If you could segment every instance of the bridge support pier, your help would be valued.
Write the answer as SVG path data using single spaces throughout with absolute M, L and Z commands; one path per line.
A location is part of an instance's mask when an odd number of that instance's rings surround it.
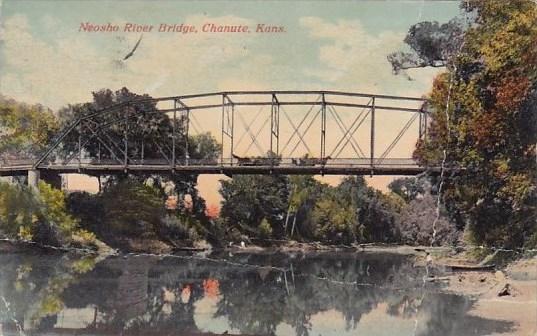
M 38 185 L 40 178 L 40 171 L 35 169 L 31 169 L 33 170 L 28 170 L 27 179 L 28 187 L 29 187 L 34 190 L 38 190 Z
M 61 190 L 62 188 L 62 179 L 60 174 L 52 172 L 42 172 L 36 169 L 28 170 L 27 179 L 27 183 L 29 187 L 35 190 L 38 190 L 38 183 L 42 180 L 53 187 L 53 188 Z

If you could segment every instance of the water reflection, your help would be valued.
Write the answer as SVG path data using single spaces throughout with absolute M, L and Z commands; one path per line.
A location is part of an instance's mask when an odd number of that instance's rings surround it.
M 66 335 L 170 335 L 179 332 L 187 335 L 212 334 L 287 335 L 415 335 L 483 335 L 511 330 L 510 322 L 488 320 L 468 315 L 473 302 L 465 297 L 442 293 L 435 283 L 423 283 L 424 270 L 414 266 L 412 260 L 404 256 L 378 253 L 300 254 L 239 254 L 231 256 L 221 253 L 209 255 L 210 261 L 197 258 L 161 258 L 145 256 L 114 257 L 98 262 L 88 257 L 82 259 L 67 255 L 0 255 L 0 293 L 5 303 L 0 302 L 0 321 L 4 335 Z

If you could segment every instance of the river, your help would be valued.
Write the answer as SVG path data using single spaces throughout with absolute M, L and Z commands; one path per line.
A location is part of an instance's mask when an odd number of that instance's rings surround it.
M 468 313 L 474 303 L 471 298 L 447 293 L 441 283 L 424 281 L 425 268 L 415 266 L 412 256 L 382 252 L 264 253 L 239 253 L 221 252 L 204 255 L 151 256 L 147 255 L 114 256 L 98 261 L 93 257 L 82 257 L 70 254 L 41 254 L 29 253 L 0 254 L 0 335 L 211 335 L 216 334 L 261 335 L 482 335 L 510 330 L 512 323 L 473 316 Z

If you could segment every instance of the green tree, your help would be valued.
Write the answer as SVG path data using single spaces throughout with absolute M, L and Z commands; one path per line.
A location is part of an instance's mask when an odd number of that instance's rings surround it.
M 295 229 L 291 238 L 295 239 L 295 234 L 302 239 L 310 240 L 317 239 L 317 227 L 316 223 L 312 217 L 314 207 L 316 203 L 330 188 L 329 186 L 318 181 L 312 175 L 296 175 L 289 177 L 290 187 L 289 186 L 290 194 L 289 212 L 294 214 L 297 218 L 292 220 L 295 225 Z M 289 227 L 287 233 L 290 234 Z
M 259 227 L 264 219 L 270 224 L 273 236 L 279 238 L 284 237 L 284 223 L 289 201 L 288 177 L 280 175 L 239 175 L 230 180 L 222 180 L 221 183 L 220 193 L 223 199 L 221 210 L 221 216 L 225 221 L 229 228 L 235 228 L 242 232 L 257 235 L 259 234 Z
M 426 189 L 428 188 L 429 181 L 427 179 L 412 177 L 408 178 L 400 178 L 396 179 L 389 184 L 388 187 L 391 191 L 401 197 L 407 203 L 415 199 L 419 196 L 424 194 Z
M 0 96 L 0 159 L 32 158 L 47 145 L 49 141 L 58 130 L 59 124 L 55 116 L 51 110 L 41 105 L 30 105 L 18 102 L 12 99 Z
M 150 100 L 151 96 L 134 93 L 125 88 L 115 91 L 104 89 L 93 93 L 93 101 L 84 104 L 70 105 L 60 110 L 59 115 L 64 126 L 70 124 L 78 118 L 99 111 L 103 112 L 91 119 L 98 124 L 74 129 L 65 140 L 62 149 L 65 154 L 72 154 L 77 150 L 79 131 L 85 143 L 83 150 L 85 155 L 96 160 L 112 160 L 124 162 L 124 136 L 127 131 L 128 143 L 127 152 L 130 163 L 153 162 L 157 160 L 160 165 L 169 161 L 172 156 L 172 141 L 174 122 L 168 115 L 157 110 L 156 103 Z M 98 174 L 100 191 L 108 195 L 117 193 L 115 186 L 126 180 L 134 181 L 132 190 L 126 187 L 127 183 L 123 186 L 125 192 L 135 192 L 135 185 L 144 185 L 151 184 L 153 189 L 157 189 L 163 203 L 167 195 L 176 195 L 179 201 L 175 215 L 178 219 L 168 218 L 167 224 L 179 221 L 185 226 L 187 222 L 194 223 L 203 231 L 208 231 L 210 226 L 209 220 L 206 215 L 206 203 L 197 191 L 197 175 L 174 174 L 169 172 L 155 173 L 144 173 L 136 172 L 103 177 Z M 179 117 L 176 121 L 175 130 L 176 141 L 175 156 L 178 162 L 197 164 L 208 164 L 216 162 L 221 148 L 214 137 L 207 133 L 187 137 L 189 143 L 183 133 L 187 121 Z M 98 125 L 109 125 L 101 135 L 109 145 L 107 149 L 98 138 L 92 135 Z M 188 196 L 193 206 L 187 209 L 184 201 Z M 154 218 L 151 225 L 158 225 L 160 219 Z M 125 120 L 128 120 L 130 126 L 125 129 Z M 144 225 L 152 232 L 149 225 Z
M 78 222 L 68 211 L 64 193 L 41 181 L 39 185 L 39 194 L 27 187 L 15 184 L 0 183 L 0 233 L 11 238 L 20 238 L 34 241 L 44 244 L 58 246 L 71 244 L 76 237 L 80 243 L 93 244 L 94 237 L 79 228 Z
M 381 192 L 370 187 L 366 183 L 363 177 L 345 177 L 336 189 L 337 195 L 356 212 L 356 223 L 359 233 L 358 237 L 361 241 L 376 242 L 394 241 L 396 235 L 395 228 L 395 218 L 400 208 L 400 204 L 395 196 L 387 196 Z
M 157 236 L 158 230 L 158 225 L 165 214 L 163 195 L 160 190 L 152 186 L 132 180 L 123 180 L 106 190 L 102 197 L 102 202 L 104 211 L 103 226 L 100 231 L 101 235 L 109 239 L 113 239 L 118 237 L 138 237 L 143 236 L 153 238 Z
M 65 127 L 81 116 L 92 115 L 91 122 L 86 123 L 80 128 L 76 128 L 71 131 L 63 142 L 63 151 L 68 155 L 78 151 L 78 139 L 80 134 L 85 144 L 83 148 L 86 155 L 92 158 L 104 160 L 115 160 L 123 162 L 124 158 L 124 137 L 127 132 L 129 145 L 127 149 L 127 154 L 130 160 L 148 160 L 164 160 L 171 155 L 170 145 L 172 137 L 173 121 L 164 113 L 158 112 L 156 105 L 149 95 L 140 95 L 132 92 L 125 88 L 115 91 L 104 89 L 93 93 L 93 101 L 88 103 L 72 105 L 60 109 L 59 117 Z M 182 145 L 176 146 L 176 158 L 184 158 L 185 139 L 181 136 L 183 127 L 183 120 L 177 120 L 176 127 L 177 143 Z M 95 137 L 98 126 L 107 125 L 106 130 Z M 99 139 L 100 136 L 107 145 L 106 147 Z M 128 126 L 124 125 L 127 120 Z
M 339 243 L 350 244 L 356 242 L 357 230 L 357 223 L 356 212 L 349 204 L 345 204 L 342 199 L 334 195 L 325 195 L 322 199 L 318 200 L 315 205 L 312 216 L 314 221 L 317 225 L 316 232 L 318 239 L 327 242 L 339 244 Z
M 12 238 L 19 237 L 26 239 L 31 239 L 31 227 L 37 220 L 36 212 L 39 207 L 39 201 L 31 191 L 26 187 L 19 185 L 14 185 L 0 182 L 0 233 Z

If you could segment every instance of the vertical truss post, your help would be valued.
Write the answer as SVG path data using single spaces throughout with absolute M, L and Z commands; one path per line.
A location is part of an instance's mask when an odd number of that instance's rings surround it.
M 231 137 L 230 154 L 230 158 L 232 164 L 232 160 L 234 151 L 234 106 L 232 103 L 231 108 Z
M 187 117 L 186 118 L 182 117 L 183 122 L 186 123 L 183 127 L 184 127 L 185 147 L 184 158 L 185 156 L 185 165 L 188 165 L 190 156 L 189 155 L 189 129 L 190 115 L 190 111 L 187 107 L 186 110 L 183 111 L 183 115 Z
M 374 166 L 374 160 L 375 130 L 375 97 L 372 97 L 371 114 L 371 123 L 370 144 L 370 161 L 371 175 L 373 174 Z
M 220 159 L 222 167 L 223 166 L 224 154 L 224 142 L 225 122 L 224 118 L 225 112 L 225 100 L 226 96 L 224 93 L 222 96 L 222 102 L 221 121 L 221 161 Z
M 78 126 L 78 130 L 79 134 L 78 139 L 78 163 L 79 169 L 81 168 L 82 154 L 82 122 L 81 120 Z
M 230 98 L 224 93 L 222 96 L 222 117 L 221 123 L 222 127 L 221 144 L 221 165 L 225 164 L 224 163 L 224 144 L 225 136 L 229 139 L 230 145 L 230 163 L 233 163 L 234 137 L 234 105 Z
M 321 161 L 323 161 L 325 157 L 326 153 L 326 106 L 325 93 L 322 93 L 321 117 L 321 146 L 320 151 L 321 149 L 320 157 Z
M 421 111 L 417 113 L 419 113 L 419 128 L 418 133 L 419 139 L 420 141 L 423 137 L 423 112 Z
M 125 120 L 124 129 L 124 168 L 126 171 L 128 164 L 128 115 L 130 108 L 130 104 L 127 104 L 126 109 L 125 115 L 124 116 Z
M 171 169 L 173 170 L 175 169 L 176 161 L 176 133 L 177 113 L 177 101 L 175 98 L 174 103 L 173 115 L 172 128 L 172 142 Z
M 179 99 L 176 99 L 175 101 L 176 105 L 178 102 L 181 106 L 180 113 L 180 119 L 183 130 L 183 135 L 185 140 L 184 157 L 184 164 L 187 165 L 189 164 L 189 134 L 190 112 L 190 108 Z
M 428 123 L 427 121 L 428 113 L 426 110 L 423 117 L 424 118 L 424 122 L 423 135 L 426 142 L 427 136 L 427 131 Z
M 279 113 L 280 109 L 279 102 L 275 94 L 272 94 L 271 115 L 271 130 L 270 147 L 270 151 L 277 156 L 279 155 Z

